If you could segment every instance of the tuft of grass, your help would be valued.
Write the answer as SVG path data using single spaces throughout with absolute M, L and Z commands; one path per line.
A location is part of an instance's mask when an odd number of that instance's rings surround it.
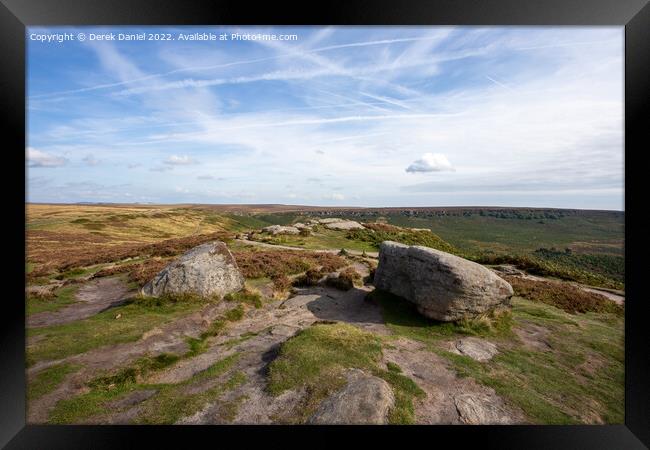
M 262 308 L 262 299 L 261 295 L 258 291 L 245 288 L 237 292 L 227 294 L 224 298 L 225 301 L 243 303 L 253 306 L 257 309 Z
M 129 299 L 129 302 L 135 305 L 149 308 L 154 307 L 159 307 L 172 304 L 202 304 L 210 302 L 219 301 L 218 296 L 204 297 L 196 293 L 185 292 L 187 293 L 170 293 L 164 294 L 158 297 L 145 296 L 139 294 Z
M 58 289 L 50 295 L 41 296 L 32 294 L 27 297 L 26 311 L 27 315 L 48 311 L 55 311 L 60 309 L 75 302 L 75 295 L 78 289 L 79 285 L 70 285 Z
M 238 305 L 238 306 L 227 311 L 224 315 L 225 320 L 232 322 L 238 321 L 242 319 L 244 317 L 245 311 L 243 305 Z
M 227 391 L 243 383 L 246 379 L 244 373 L 238 372 L 229 377 L 225 382 L 221 382 L 219 378 L 232 368 L 239 355 L 235 354 L 220 360 L 205 370 L 196 374 L 189 379 L 175 385 L 161 384 L 150 385 L 138 382 L 137 377 L 123 376 L 112 385 L 103 383 L 91 383 L 91 391 L 75 397 L 59 401 L 54 408 L 49 419 L 49 423 L 66 424 L 82 423 L 87 418 L 105 413 L 108 406 L 112 401 L 119 400 L 134 392 L 144 390 L 157 390 L 156 395 L 141 403 L 141 411 L 135 419 L 136 423 L 151 424 L 173 424 L 181 418 L 197 411 L 210 401 L 214 400 Z M 212 385 L 201 391 L 194 393 L 187 393 L 187 387 L 210 381 L 214 380 Z
M 395 373 L 401 373 L 402 371 L 401 367 L 398 365 L 392 362 L 387 362 L 387 367 L 388 371 Z
M 153 357 L 144 357 L 139 359 L 132 365 L 121 369 L 115 373 L 111 375 L 100 376 L 95 378 L 87 383 L 89 387 L 97 389 L 112 389 L 118 386 L 136 383 L 151 373 L 172 365 L 180 359 L 180 356 L 168 353 L 163 353 Z
M 162 303 L 160 306 L 135 303 L 122 305 L 102 312 L 86 319 L 59 325 L 37 328 L 31 328 L 27 330 L 28 337 L 37 336 L 45 337 L 34 344 L 27 344 L 27 360 L 30 365 L 39 361 L 54 360 L 81 353 L 100 347 L 136 341 L 147 331 L 193 313 L 205 305 L 199 302 Z M 121 314 L 121 319 L 115 320 L 116 314 Z
M 384 320 L 387 326 L 396 334 L 427 343 L 432 343 L 438 340 L 460 335 L 499 337 L 507 337 L 512 335 L 511 329 L 513 324 L 512 315 L 507 311 L 492 312 L 475 319 L 467 319 L 456 322 L 440 322 L 429 319 L 419 313 L 411 302 L 387 292 L 376 289 L 367 295 L 367 300 L 379 302 Z
M 294 420 L 299 423 L 304 422 L 315 411 L 322 400 L 345 384 L 344 370 L 348 368 L 362 369 L 386 380 L 392 386 L 396 399 L 396 404 L 390 413 L 389 420 L 393 423 L 410 423 L 414 421 L 412 399 L 425 394 L 413 381 L 402 375 L 381 369 L 379 365 L 382 355 L 382 344 L 377 336 L 344 323 L 316 324 L 302 331 L 282 345 L 278 358 L 272 362 L 269 368 L 269 377 L 268 390 L 273 395 L 278 395 L 286 390 L 304 387 L 307 393 L 306 400 L 296 412 Z
M 33 379 L 28 379 L 27 392 L 27 397 L 29 401 L 37 399 L 50 392 L 54 391 L 67 375 L 73 373 L 79 369 L 79 366 L 67 363 L 61 363 L 42 370 L 35 375 Z

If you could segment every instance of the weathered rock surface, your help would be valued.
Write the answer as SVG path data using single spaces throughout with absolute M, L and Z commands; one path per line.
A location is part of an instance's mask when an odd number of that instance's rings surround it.
M 503 264 L 492 267 L 493 268 L 491 269 L 498 273 L 496 274 L 513 275 L 524 275 L 524 272 L 518 269 L 513 265 L 507 264 Z
M 376 287 L 404 298 L 414 303 L 421 314 L 433 319 L 443 321 L 454 321 L 466 318 L 471 318 L 498 307 L 508 306 L 513 293 L 512 286 L 493 272 L 478 264 L 442 251 L 420 246 L 409 246 L 385 240 L 381 245 L 379 255 L 379 263 L 373 280 Z
M 455 346 L 458 353 L 468 356 L 478 361 L 485 361 L 489 360 L 498 353 L 498 349 L 496 345 L 488 341 L 481 339 L 472 337 L 468 337 L 456 341 Z
M 513 421 L 504 405 L 502 400 L 494 395 L 490 395 L 486 393 L 467 393 L 454 396 L 454 402 L 462 422 L 466 424 L 476 425 L 503 424 L 512 424 Z
M 341 218 L 325 218 L 323 219 L 316 219 L 318 223 L 323 224 L 329 224 L 339 222 L 341 222 L 345 220 Z
M 159 296 L 167 294 L 195 293 L 202 296 L 222 296 L 232 292 L 236 292 L 244 287 L 244 279 L 239 270 L 235 260 L 225 244 L 220 240 L 200 245 L 190 250 L 167 266 L 142 288 L 141 293 L 147 296 Z
M 335 393 L 323 401 L 318 409 L 308 421 L 312 424 L 386 424 L 389 410 L 393 405 L 395 400 L 392 390 L 386 381 L 366 373 L 358 369 L 350 369 L 347 374 L 348 383 L 343 389 Z
M 292 235 L 299 234 L 300 230 L 293 226 L 272 225 L 262 229 L 262 231 L 273 235 L 284 234 L 290 234 Z
M 325 224 L 325 228 L 336 230 L 343 230 L 364 229 L 363 225 L 355 221 L 339 221 Z
M 304 223 L 299 222 L 297 223 L 293 223 L 295 224 L 291 225 L 299 230 L 304 230 L 302 229 L 311 230 L 312 228 L 312 226 Z

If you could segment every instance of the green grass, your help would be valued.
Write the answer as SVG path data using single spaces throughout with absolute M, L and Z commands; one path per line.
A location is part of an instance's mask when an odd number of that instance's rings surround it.
M 440 238 L 440 237 L 428 230 L 417 230 L 405 229 L 389 226 L 374 225 L 374 229 L 367 229 L 351 230 L 347 232 L 346 238 L 350 240 L 366 242 L 371 243 L 374 250 L 379 249 L 381 243 L 385 241 L 393 241 L 408 245 L 413 245 L 424 246 L 451 253 L 457 253 L 457 250 L 451 245 Z
M 283 344 L 278 358 L 271 363 L 269 370 L 269 380 L 268 389 L 274 395 L 278 395 L 286 390 L 305 387 L 308 393 L 308 399 L 295 414 L 294 421 L 301 424 L 308 419 L 324 398 L 345 385 L 344 369 L 355 368 L 364 370 L 384 379 L 392 386 L 397 401 L 389 415 L 389 420 L 393 423 L 410 423 L 414 422 L 412 398 L 423 396 L 424 392 L 411 380 L 401 374 L 381 369 L 378 364 L 382 356 L 382 343 L 378 337 L 348 324 L 337 324 L 316 324 L 304 330 Z
M 65 363 L 55 365 L 42 370 L 35 375 L 33 379 L 28 379 L 27 396 L 29 401 L 35 400 L 52 391 L 61 383 L 66 376 L 78 370 L 80 366 Z
M 147 331 L 199 310 L 204 304 L 197 302 L 188 303 L 170 303 L 159 306 L 153 306 L 134 303 L 113 308 L 86 319 L 64 324 L 27 330 L 28 337 L 37 336 L 45 336 L 41 340 L 27 347 L 27 360 L 29 365 L 45 360 L 54 360 L 81 353 L 100 347 L 136 341 Z M 120 319 L 114 319 L 120 313 Z
M 507 401 L 519 407 L 533 423 L 548 424 L 565 424 L 591 422 L 598 416 L 606 423 L 623 423 L 624 373 L 623 318 L 615 313 L 590 313 L 573 315 L 552 306 L 514 297 L 512 314 L 503 315 L 492 321 L 442 323 L 429 320 L 420 315 L 408 302 L 384 292 L 374 291 L 372 297 L 380 303 L 386 324 L 396 336 L 402 336 L 429 344 L 429 348 L 450 360 L 459 375 L 470 377 L 493 389 Z M 501 342 L 500 353 L 487 363 L 480 363 L 468 357 L 444 351 L 437 343 L 465 335 L 495 337 Z M 511 327 L 529 323 L 549 329 L 549 340 L 552 350 L 548 352 L 530 350 L 513 335 Z M 587 361 L 597 361 L 599 366 L 592 370 L 585 366 Z
M 459 335 L 465 335 L 502 338 L 512 336 L 511 328 L 513 323 L 512 316 L 507 312 L 487 316 L 473 320 L 464 320 L 456 322 L 440 322 L 429 319 L 418 313 L 414 305 L 406 300 L 387 292 L 376 289 L 367 295 L 369 300 L 378 302 L 381 307 L 384 321 L 394 334 L 427 343 L 433 343 L 441 339 L 445 339 Z
M 244 303 L 253 306 L 257 309 L 263 307 L 262 298 L 261 294 L 257 291 L 251 290 L 246 288 L 234 293 L 230 293 L 224 296 L 224 300 L 230 302 Z
M 576 214 L 567 215 L 556 220 L 529 220 L 523 220 L 515 218 L 501 218 L 474 214 L 467 216 L 406 217 L 395 215 L 387 216 L 388 222 L 395 225 L 422 228 L 428 228 L 445 240 L 462 250 L 476 252 L 487 251 L 517 253 L 529 253 L 541 247 L 549 248 L 554 247 L 562 249 L 571 246 L 591 251 L 596 250 L 621 255 L 623 237 L 624 215 L 620 213 L 602 213 L 591 211 L 581 211 Z
M 290 235 L 284 235 L 272 236 L 260 235 L 259 240 L 270 244 L 297 247 L 308 249 L 340 249 L 344 248 L 349 250 L 366 251 L 376 251 L 375 246 L 370 242 L 359 241 L 347 238 L 347 232 L 343 231 L 329 230 L 322 227 L 317 231 L 313 232 L 310 236 Z
M 218 378 L 231 369 L 239 356 L 235 354 L 218 361 L 207 369 L 180 383 L 172 385 L 168 384 L 147 384 L 139 383 L 136 378 L 128 376 L 122 376 L 113 383 L 106 384 L 101 378 L 89 382 L 90 392 L 71 398 L 62 400 L 58 402 L 50 415 L 49 423 L 64 424 L 79 423 L 88 418 L 105 413 L 109 402 L 123 398 L 127 395 L 137 391 L 153 389 L 157 391 L 155 395 L 141 404 L 141 410 L 136 419 L 136 423 L 149 424 L 172 424 L 182 417 L 193 413 L 228 390 L 233 388 L 245 381 L 245 376 L 241 373 L 235 373 L 222 383 Z M 215 383 L 204 390 L 196 393 L 186 393 L 186 387 L 215 379 Z
M 57 290 L 53 299 L 42 299 L 35 296 L 28 296 L 27 299 L 26 311 L 27 315 L 49 311 L 55 311 L 76 302 L 75 295 L 78 289 L 79 285 L 69 285 L 61 288 Z
M 491 387 L 507 401 L 521 408 L 532 423 L 547 424 L 569 424 L 591 422 L 598 418 L 609 424 L 624 423 L 624 355 L 622 319 L 610 314 L 610 324 L 603 323 L 599 314 L 590 313 L 574 317 L 552 306 L 514 299 L 514 321 L 535 323 L 550 330 L 549 340 L 552 350 L 547 352 L 531 350 L 519 345 L 499 349 L 500 353 L 487 363 L 479 363 L 468 357 L 438 350 L 442 355 L 451 361 L 460 376 L 468 376 L 487 386 Z M 591 369 L 585 364 L 589 361 L 598 361 L 596 367 Z

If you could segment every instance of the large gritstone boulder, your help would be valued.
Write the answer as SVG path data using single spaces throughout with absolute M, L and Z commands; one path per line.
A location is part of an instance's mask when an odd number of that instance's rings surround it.
M 215 241 L 200 245 L 188 251 L 161 271 L 148 283 L 142 288 L 141 293 L 146 296 L 158 297 L 164 294 L 172 294 L 191 293 L 203 296 L 223 296 L 229 293 L 241 290 L 244 286 L 244 280 L 231 253 L 223 242 Z
M 475 317 L 497 307 L 508 306 L 513 292 L 511 285 L 486 268 L 478 264 L 445 252 L 426 247 L 405 245 L 385 240 L 380 247 L 379 262 L 374 278 L 376 288 L 384 290 L 413 302 L 421 314 L 430 318 L 441 321 L 452 321 Z

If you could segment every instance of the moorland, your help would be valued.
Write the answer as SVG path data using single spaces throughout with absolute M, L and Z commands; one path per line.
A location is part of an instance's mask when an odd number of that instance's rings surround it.
M 26 204 L 26 296 L 28 416 L 29 423 L 306 423 L 331 395 L 341 390 L 355 369 L 386 382 L 395 397 L 387 416 L 388 423 L 495 423 L 588 424 L 623 423 L 624 362 L 623 339 L 625 288 L 624 257 L 624 213 L 614 211 L 481 207 L 431 208 L 334 208 L 273 205 Z M 457 322 L 437 322 L 419 315 L 409 303 L 371 285 L 380 243 L 387 240 L 437 249 L 474 261 L 497 272 L 513 286 L 514 294 L 510 311 Z M 186 295 L 145 298 L 136 293 L 162 269 L 192 247 L 215 240 L 225 241 L 245 279 L 245 289 L 218 299 Z M 332 229 L 319 222 L 330 217 L 358 221 L 363 227 L 348 230 Z M 313 223 L 297 234 L 274 234 L 262 231 L 266 226 Z M 494 349 L 488 358 L 479 358 L 466 348 Z

